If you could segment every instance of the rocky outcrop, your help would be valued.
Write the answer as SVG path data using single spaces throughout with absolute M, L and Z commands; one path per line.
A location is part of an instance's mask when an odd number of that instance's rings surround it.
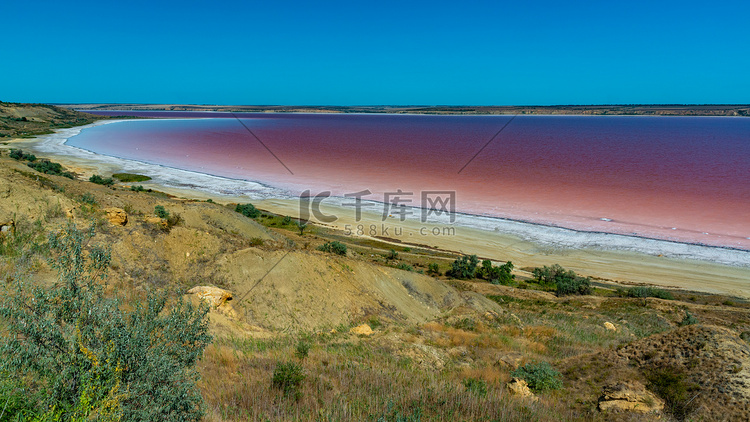
M 507 389 L 511 395 L 520 398 L 527 399 L 533 401 L 537 401 L 538 397 L 532 392 L 528 386 L 527 382 L 520 378 L 514 377 L 507 383 Z
M 125 226 L 128 221 L 128 214 L 122 209 L 112 207 L 114 208 L 107 208 L 104 210 L 106 213 L 106 217 L 111 224 L 118 226 Z
M 351 329 L 350 331 L 352 334 L 359 335 L 369 336 L 373 334 L 373 330 L 371 328 L 368 324 L 363 324 L 358 326 Z
M 9 221 L 4 223 L 0 223 L 0 236 L 4 236 L 4 235 L 12 233 L 15 234 L 15 221 L 13 220 L 9 220 Z
M 643 384 L 635 381 L 629 381 L 614 384 L 604 387 L 603 392 L 598 404 L 599 410 L 607 412 L 614 411 L 614 412 L 621 411 L 646 413 L 663 411 L 664 406 L 664 402 L 652 393 L 647 390 Z
M 603 325 L 606 330 L 611 331 L 616 331 L 617 329 L 614 324 L 613 324 L 610 322 L 605 322 Z
M 163 219 L 159 217 L 152 216 L 148 216 L 146 217 L 145 217 L 144 221 L 149 224 L 153 224 L 158 226 L 167 227 L 167 222 Z
M 200 299 L 204 301 L 213 309 L 219 308 L 234 297 L 231 292 L 226 290 L 210 286 L 197 286 L 187 291 L 190 294 L 194 294 Z

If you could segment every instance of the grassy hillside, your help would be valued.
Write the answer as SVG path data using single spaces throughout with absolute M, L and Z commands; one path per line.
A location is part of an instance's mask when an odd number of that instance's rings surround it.
M 214 338 L 194 367 L 200 376 L 197 387 L 203 402 L 203 421 L 326 420 L 441 421 L 468 420 L 744 420 L 750 411 L 750 305 L 739 299 L 674 290 L 641 289 L 594 280 L 587 295 L 558 295 L 563 278 L 535 278 L 533 268 L 513 269 L 514 278 L 494 284 L 476 274 L 460 278 L 453 261 L 460 255 L 444 251 L 349 237 L 322 227 L 309 227 L 301 235 L 295 220 L 260 210 L 252 219 L 235 211 L 235 205 L 187 200 L 117 182 L 110 186 L 41 173 L 8 156 L 11 145 L 0 145 L 0 226 L 13 227 L 0 233 L 0 300 L 8 304 L 16 281 L 25 273 L 31 289 L 52 290 L 59 280 L 49 233 L 64 229 L 70 222 L 82 230 L 93 224 L 95 232 L 85 250 L 101 244 L 111 253 L 105 287 L 106 297 L 120 296 L 123 313 L 155 291 L 166 291 L 171 305 L 181 298 L 199 304 L 197 296 L 186 291 L 197 286 L 212 286 L 228 291 L 233 299 L 211 305 L 208 330 Z M 44 388 L 28 374 L 0 382 L 0 402 L 11 403 L 21 395 Z M 534 396 L 525 397 L 512 393 L 513 378 L 525 378 Z M 0 340 L 9 341 L 8 315 L 0 318 Z M 89 417 L 104 414 L 87 398 L 90 410 L 73 409 Z M 128 393 L 105 396 L 116 403 L 128 403 Z M 84 358 L 94 347 L 74 350 Z M 155 333 L 149 340 L 158 344 L 163 338 Z M 338 241 L 346 248 L 329 246 Z
M 52 129 L 72 127 L 91 123 L 105 118 L 65 108 L 43 104 L 8 103 L 0 101 L 0 138 L 29 137 L 42 134 L 51 133 Z

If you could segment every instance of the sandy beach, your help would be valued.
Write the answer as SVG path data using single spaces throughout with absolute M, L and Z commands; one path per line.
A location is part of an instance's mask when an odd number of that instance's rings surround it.
M 409 244 L 430 246 L 466 254 L 476 254 L 482 258 L 500 261 L 512 261 L 517 268 L 542 266 L 556 263 L 586 275 L 623 283 L 641 283 L 714 293 L 726 293 L 750 299 L 750 269 L 693 260 L 675 259 L 630 252 L 587 249 L 551 248 L 538 245 L 533 242 L 499 233 L 456 226 L 454 234 L 444 234 L 445 226 L 393 219 L 383 222 L 380 214 L 363 212 L 361 221 L 356 222 L 353 210 L 323 205 L 320 210 L 326 214 L 335 214 L 339 219 L 331 226 L 358 237 L 357 229 L 361 224 L 365 232 L 369 231 L 371 226 L 376 228 L 378 235 L 382 234 L 383 226 L 389 228 L 388 236 Z M 258 203 L 257 207 L 281 214 L 296 217 L 299 213 L 298 201 L 284 200 L 266 200 Z M 402 228 L 400 236 L 396 228 Z M 361 236 L 368 237 L 366 233 Z

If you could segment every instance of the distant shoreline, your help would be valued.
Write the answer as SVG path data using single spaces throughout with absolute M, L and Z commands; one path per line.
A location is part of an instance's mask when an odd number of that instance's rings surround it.
M 337 106 L 253 105 L 203 105 L 181 104 L 126 104 L 104 103 L 56 104 L 63 108 L 79 110 L 104 111 L 206 111 L 248 113 L 252 112 L 265 113 L 356 113 L 379 114 L 422 114 L 447 115 L 609 115 L 695 116 L 727 116 L 746 117 L 750 116 L 750 104 L 682 105 L 673 104 L 655 105 L 565 105 L 543 106 L 393 106 L 386 105 L 376 106 Z

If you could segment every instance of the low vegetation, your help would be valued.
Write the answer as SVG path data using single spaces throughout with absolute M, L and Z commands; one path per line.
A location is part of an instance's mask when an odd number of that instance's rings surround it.
M 436 263 L 431 263 L 429 264 L 428 265 L 428 274 L 438 276 L 440 275 L 439 265 Z
M 61 164 L 45 159 L 38 160 L 36 156 L 32 154 L 28 154 L 19 149 L 11 149 L 9 155 L 12 158 L 19 161 L 27 161 L 27 166 L 41 173 L 46 174 L 61 176 L 71 179 L 75 179 L 75 175 L 71 172 L 67 171 Z
M 23 150 L 19 149 L 11 149 L 9 155 L 12 158 L 16 160 L 33 162 L 37 160 L 37 158 L 35 155 L 31 154 L 24 153 Z
M 287 362 L 279 362 L 276 367 L 273 374 L 272 383 L 274 387 L 282 391 L 286 397 L 294 397 L 295 399 L 299 399 L 300 393 L 299 389 L 305 377 L 302 366 L 296 362 L 291 361 Z
M 158 217 L 164 219 L 166 219 L 170 217 L 170 213 L 166 210 L 164 206 L 160 205 L 156 205 L 154 210 L 154 214 Z
M 410 264 L 404 263 L 399 263 L 396 267 L 396 268 L 407 271 L 411 272 L 415 270 L 414 269 Z
M 679 325 L 682 326 L 686 326 L 693 325 L 698 323 L 698 320 L 693 314 L 686 310 L 684 318 L 680 321 Z
M 318 247 L 318 250 L 329 253 L 345 256 L 347 253 L 347 246 L 343 243 L 336 241 L 328 242 Z
M 650 297 L 668 300 L 673 300 L 674 298 L 671 292 L 661 289 L 653 287 L 643 286 L 639 286 L 635 287 L 631 287 L 626 289 L 619 289 L 618 294 L 623 297 L 640 298 L 646 298 Z
M 249 218 L 256 218 L 260 215 L 260 211 L 252 204 L 248 203 L 249 204 L 237 204 L 235 211 Z
M 561 374 L 557 371 L 547 362 L 541 362 L 539 363 L 529 363 L 511 372 L 512 376 L 520 378 L 526 381 L 530 389 L 535 392 L 543 392 L 549 390 L 557 390 L 563 387 Z
M 678 421 L 686 420 L 694 411 L 697 404 L 694 400 L 700 392 L 700 386 L 689 381 L 686 373 L 681 369 L 669 366 L 655 369 L 647 374 L 648 386 L 655 393 L 665 401 L 665 406 L 668 413 Z
M 151 177 L 143 175 L 127 173 L 116 173 L 112 175 L 113 178 L 118 180 L 123 183 L 142 182 L 146 181 L 151 180 Z
M 578 276 L 574 271 L 565 269 L 557 264 L 550 266 L 544 266 L 540 268 L 535 268 L 532 273 L 536 282 L 543 286 L 554 288 L 558 296 L 573 295 L 588 295 L 592 293 L 590 278 Z
M 3 410 L 6 420 L 87 420 L 92 417 L 101 420 L 200 420 L 203 414 L 202 399 L 196 384 L 195 364 L 211 340 L 206 319 L 207 307 L 197 308 L 180 300 L 169 305 L 164 294 L 152 292 L 146 301 L 133 303 L 124 311 L 120 299 L 106 295 L 106 275 L 112 259 L 107 249 L 96 245 L 86 247 L 94 231 L 82 232 L 70 225 L 63 230 L 50 234 L 48 242 L 51 254 L 50 265 L 58 271 L 59 282 L 50 287 L 37 286 L 22 276 L 15 277 L 8 286 L 10 297 L 0 303 L 0 313 L 11 336 L 0 337 L 0 371 L 3 375 L 0 390 L 0 401 L 13 404 Z
M 26 164 L 31 168 L 41 173 L 62 176 L 70 179 L 74 179 L 75 175 L 71 172 L 65 170 L 61 164 L 44 159 L 43 159 Z
M 97 184 L 107 186 L 111 186 L 115 184 L 114 179 L 110 177 L 106 178 L 102 176 L 98 175 L 92 175 L 89 179 L 90 182 Z

